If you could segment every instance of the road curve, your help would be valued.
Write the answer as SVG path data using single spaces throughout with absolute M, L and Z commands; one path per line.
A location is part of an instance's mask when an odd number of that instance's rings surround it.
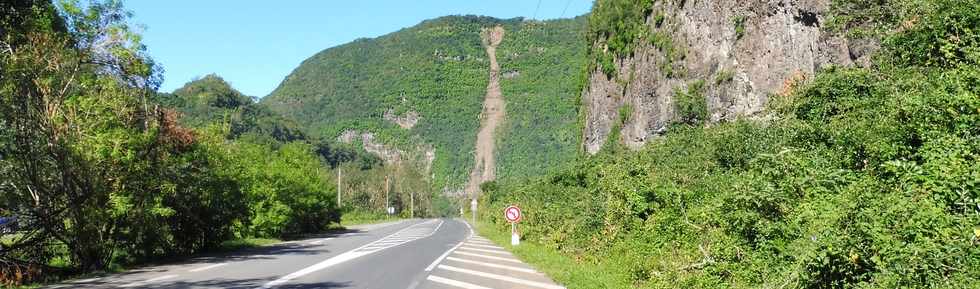
M 459 219 L 417 219 L 375 225 L 355 226 L 348 230 L 234 253 L 196 258 L 180 263 L 146 267 L 104 277 L 70 281 L 66 283 L 43 287 L 47 289 L 73 288 L 94 289 L 123 288 L 246 288 L 250 289 L 263 288 L 298 289 L 313 288 L 385 288 L 408 289 L 452 288 L 562 288 L 487 240 L 473 234 L 472 229 Z

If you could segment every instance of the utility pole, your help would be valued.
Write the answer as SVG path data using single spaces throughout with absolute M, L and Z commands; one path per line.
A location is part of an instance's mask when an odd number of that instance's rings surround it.
M 342 167 L 338 162 L 337 171 L 337 207 L 340 208 L 341 206 L 341 193 L 342 189 L 341 182 L 341 171 Z
M 389 182 L 389 178 L 386 174 L 385 179 L 385 183 L 386 201 L 385 208 L 386 218 L 387 220 L 390 214 L 389 207 L 390 209 L 389 194 L 390 187 Z
M 414 192 L 413 190 L 410 194 L 410 218 L 414 218 Z

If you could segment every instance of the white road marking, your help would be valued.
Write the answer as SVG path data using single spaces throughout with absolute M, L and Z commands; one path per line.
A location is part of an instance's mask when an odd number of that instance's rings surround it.
M 507 251 L 500 249 L 490 249 L 472 248 L 468 246 L 464 246 L 459 249 L 461 249 L 471 251 L 485 252 L 489 253 L 502 254 L 511 255 L 511 253 Z
M 101 279 L 101 277 L 96 277 L 98 278 L 93 278 L 78 280 L 77 280 L 70 283 L 88 283 L 97 281 Z
M 466 225 L 470 232 L 470 233 L 467 238 L 470 238 L 475 235 L 475 233 L 472 227 L 464 220 L 462 222 Z
M 434 220 L 413 225 L 399 231 L 386 237 L 370 243 L 325 260 L 267 283 L 258 288 L 271 288 L 285 283 L 289 281 L 332 266 L 386 249 L 396 247 L 411 241 L 407 241 L 386 247 L 373 247 L 377 243 L 381 242 L 390 237 L 395 236 L 412 229 L 416 229 L 417 226 L 431 224 Z M 433 235 L 441 226 L 443 221 L 439 220 L 440 223 L 435 227 L 427 237 Z M 363 250 L 367 248 L 372 248 L 369 250 Z
M 326 238 L 315 240 L 312 241 L 307 243 L 309 245 L 321 245 L 327 241 L 334 238 L 330 237 L 330 238 Z
M 515 283 L 523 285 L 532 286 L 541 288 L 552 289 L 565 289 L 565 287 L 560 286 L 551 284 L 527 280 L 507 276 L 488 273 L 472 270 L 460 268 L 444 265 L 439 265 L 438 268 L 456 272 L 468 274 L 494 279 Z
M 466 242 L 471 243 L 472 243 L 488 245 L 495 245 L 492 242 L 476 240 L 472 239 L 471 239 Z
M 217 263 L 219 264 L 214 264 L 197 268 L 195 269 L 189 270 L 189 272 L 198 272 L 207 270 L 223 266 L 229 264 L 227 263 Z
M 135 287 L 147 285 L 147 284 L 155 282 L 173 278 L 177 277 L 179 275 L 165 275 L 163 276 L 162 276 L 146 280 L 122 285 L 118 286 L 121 288 Z
M 491 289 L 493 288 L 486 287 L 459 281 L 441 277 L 431 275 L 427 277 L 427 281 L 428 280 L 439 283 L 456 287 L 468 289 Z
M 438 263 L 439 263 L 455 250 L 463 244 L 462 242 L 452 248 L 448 250 L 443 254 L 431 263 L 425 270 L 427 272 L 432 271 Z
M 491 259 L 496 260 L 513 262 L 518 263 L 524 263 L 521 261 L 516 259 L 493 256 L 479 254 L 466 252 L 458 251 L 454 253 L 458 254 L 477 257 Z
M 485 245 L 469 243 L 465 245 L 469 246 L 478 247 L 496 249 L 503 249 L 502 247 L 491 245 Z
M 453 257 L 449 257 L 445 259 L 448 260 L 466 263 L 496 268 L 516 271 L 534 274 L 544 275 L 540 273 L 533 269 L 517 267 L 497 264 L 483 262 L 464 259 Z

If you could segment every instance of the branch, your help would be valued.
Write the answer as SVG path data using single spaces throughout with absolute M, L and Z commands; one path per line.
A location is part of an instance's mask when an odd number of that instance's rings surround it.
M 708 265 L 713 264 L 715 263 L 714 259 L 710 256 L 706 249 L 701 245 L 699 245 L 699 249 L 703 255 L 702 261 L 701 262 L 682 267 L 681 270 L 698 269 Z

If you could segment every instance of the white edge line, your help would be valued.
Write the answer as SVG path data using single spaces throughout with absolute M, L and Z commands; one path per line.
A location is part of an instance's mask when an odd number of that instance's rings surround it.
M 463 244 L 463 242 L 460 242 L 455 246 L 447 251 L 435 260 L 427 267 L 426 267 L 425 271 L 428 272 L 432 271 L 435 267 L 438 264 L 450 254 Z
M 198 272 L 207 270 L 223 266 L 229 264 L 227 263 L 217 263 L 219 264 L 215 264 L 201 267 L 194 269 L 189 270 L 189 272 Z
M 88 283 L 97 281 L 101 279 L 101 277 L 96 277 L 98 278 L 93 278 L 78 280 L 72 281 L 69 283 Z
M 473 229 L 464 219 L 463 223 L 468 227 L 470 232 L 469 236 L 467 236 L 467 239 L 473 237 L 475 234 Z
M 130 283 L 118 286 L 119 287 L 124 288 L 140 286 L 150 283 L 163 280 L 177 277 L 179 275 L 166 275 L 162 276 L 146 280 Z
M 491 288 L 485 287 L 477 285 L 459 281 L 441 277 L 431 275 L 427 277 L 427 280 L 452 286 L 457 287 L 468 289 L 493 289 Z

